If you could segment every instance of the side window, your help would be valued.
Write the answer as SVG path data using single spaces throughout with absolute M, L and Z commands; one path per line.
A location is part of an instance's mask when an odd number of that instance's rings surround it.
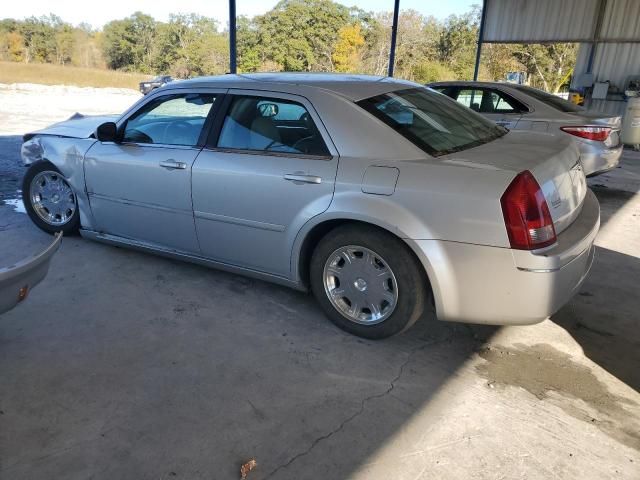
M 451 86 L 436 86 L 434 87 L 429 87 L 431 88 L 439 93 L 441 93 L 449 97 L 454 98 L 455 98 L 455 96 L 456 88 Z
M 302 104 L 292 101 L 273 98 L 246 96 L 234 96 L 230 106 L 226 114 L 217 144 L 218 148 L 223 148 L 326 156 L 330 154 L 316 126 L 307 110 Z
M 211 94 L 175 94 L 162 96 L 146 104 L 127 121 L 123 135 L 123 141 L 137 143 L 193 146 L 197 145 L 199 137 L 207 117 L 215 100 L 215 95 Z
M 477 112 L 481 112 L 481 105 L 483 97 L 483 91 L 479 89 L 460 89 L 456 97 L 457 102 Z
M 521 103 L 514 99 L 500 92 L 494 91 L 490 91 L 491 100 L 491 104 L 492 112 L 499 113 L 518 113 L 527 109 Z M 485 113 L 491 113 L 490 111 Z

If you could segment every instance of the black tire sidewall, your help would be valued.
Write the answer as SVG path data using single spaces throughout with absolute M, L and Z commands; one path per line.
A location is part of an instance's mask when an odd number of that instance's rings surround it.
M 414 324 L 424 311 L 428 294 L 428 290 L 424 276 L 421 272 L 417 260 L 405 243 L 388 232 L 376 228 L 357 225 L 346 225 L 330 231 L 318 244 L 312 256 L 310 268 L 310 282 L 313 293 L 322 308 L 331 321 L 343 330 L 358 336 L 370 339 L 379 339 L 386 338 L 404 331 Z M 323 281 L 324 265 L 329 256 L 336 250 L 347 245 L 355 245 L 368 248 L 383 258 L 395 275 L 398 286 L 398 301 L 395 310 L 389 318 L 378 324 L 370 325 L 359 324 L 344 317 L 333 305 L 326 294 Z
M 24 176 L 22 184 L 22 198 L 25 209 L 29 217 L 37 227 L 46 232 L 52 234 L 62 231 L 65 236 L 77 234 L 80 228 L 79 209 L 76 195 L 76 208 L 74 213 L 70 220 L 63 225 L 51 225 L 42 220 L 35 211 L 31 203 L 31 192 L 30 192 L 32 181 L 37 174 L 44 171 L 54 171 L 64 177 L 58 168 L 49 161 L 38 161 L 30 166 Z

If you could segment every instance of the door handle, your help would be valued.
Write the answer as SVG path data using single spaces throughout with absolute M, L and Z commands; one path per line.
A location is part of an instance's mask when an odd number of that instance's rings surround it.
M 321 177 L 317 176 L 301 174 L 288 174 L 284 175 L 284 180 L 303 183 L 320 184 L 322 180 Z
M 169 169 L 178 169 L 182 170 L 186 169 L 187 165 L 183 162 L 179 162 L 172 159 L 168 159 L 170 160 L 161 161 L 159 164 L 161 167 Z

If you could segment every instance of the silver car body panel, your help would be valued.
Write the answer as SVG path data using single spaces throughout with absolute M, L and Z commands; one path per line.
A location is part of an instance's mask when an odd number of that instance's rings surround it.
M 574 140 L 580 149 L 581 161 L 586 175 L 589 176 L 607 171 L 617 166 L 624 147 L 620 140 L 621 117 L 587 110 L 575 113 L 562 112 L 527 94 L 524 90 L 513 84 L 497 82 L 474 82 L 452 81 L 450 82 L 438 82 L 428 85 L 433 88 L 444 87 L 487 88 L 502 92 L 514 98 L 527 107 L 528 112 L 520 113 L 481 114 L 493 121 L 510 129 L 544 132 L 566 135 Z M 561 131 L 560 127 L 581 125 L 610 126 L 613 130 L 609 138 L 604 142 L 590 140 L 576 137 Z
M 59 248 L 62 240 L 62 233 L 59 232 L 47 248 L 32 257 L 22 260 L 11 266 L 0 268 L 0 314 L 4 313 L 12 309 L 26 298 L 30 291 L 34 287 L 44 279 L 48 272 L 51 260 Z
M 598 227 L 597 204 L 586 188 L 575 145 L 567 136 L 515 131 L 479 147 L 433 158 L 353 102 L 390 91 L 420 87 L 414 83 L 377 77 L 313 75 L 267 75 L 225 76 L 185 81 L 160 88 L 138 101 L 115 122 L 120 126 L 143 105 L 161 95 L 179 92 L 205 92 L 260 95 L 292 99 L 306 106 L 331 155 L 321 157 L 232 150 L 207 146 L 185 147 L 98 142 L 84 129 L 78 139 L 61 137 L 47 129 L 29 137 L 22 150 L 26 163 L 39 159 L 51 160 L 61 171 L 78 196 L 83 236 L 96 240 L 131 247 L 305 289 L 303 257 L 306 238 L 326 222 L 359 221 L 378 226 L 402 238 L 415 253 L 430 279 L 439 319 L 491 323 L 528 323 L 546 318 L 577 288 L 589 267 L 584 251 L 590 251 Z M 510 250 L 499 198 L 519 171 L 530 170 L 542 186 L 560 239 L 558 243 L 539 252 Z M 507 311 L 523 306 L 506 301 L 504 311 L 496 311 L 494 303 L 510 296 L 522 298 L 533 287 L 539 296 L 530 312 Z M 163 169 L 159 164 L 168 158 L 184 163 L 184 169 Z M 489 284 L 494 284 L 494 299 L 485 295 Z M 481 274 L 492 281 L 479 286 Z

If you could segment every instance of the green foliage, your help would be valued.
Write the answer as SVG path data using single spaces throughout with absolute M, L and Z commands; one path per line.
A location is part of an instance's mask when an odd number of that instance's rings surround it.
M 536 86 L 550 92 L 557 93 L 567 80 L 573 69 L 575 58 L 577 54 L 577 44 L 563 44 L 536 44 L 518 45 L 514 50 L 513 56 L 523 65 L 532 78 L 532 83 Z
M 338 33 L 338 37 L 332 57 L 336 72 L 358 72 L 360 65 L 360 50 L 363 45 L 365 40 L 361 32 L 361 28 L 359 24 L 347 25 L 341 28 Z
M 338 32 L 353 20 L 349 8 L 329 0 L 281 0 L 272 10 L 261 16 L 257 16 L 238 32 L 239 41 L 245 44 L 252 44 L 256 53 L 246 62 L 251 66 L 257 56 L 264 61 L 270 61 L 288 71 L 333 71 L 332 55 L 338 38 Z M 241 50 L 241 64 L 245 63 L 243 56 L 248 54 L 248 50 Z M 242 37 L 249 34 L 247 40 Z
M 149 55 L 151 50 L 156 32 L 156 22 L 152 17 L 137 11 L 130 17 L 120 20 L 115 20 L 106 24 L 103 30 L 103 50 L 108 66 L 113 69 L 150 71 Z
M 446 65 L 438 61 L 424 61 L 414 67 L 413 73 L 414 81 L 421 83 L 428 83 L 440 81 L 454 80 L 457 79 L 456 73 Z
M 169 73 L 178 78 L 223 73 L 228 70 L 228 32 L 221 30 L 216 20 L 195 14 L 172 15 L 167 22 L 159 22 L 139 11 L 129 17 L 109 22 L 100 32 L 86 25 L 73 27 L 54 15 L 22 20 L 0 19 L 0 60 L 29 63 L 38 62 L 87 67 L 107 67 L 111 69 L 154 74 Z M 386 75 L 388 67 L 392 19 L 392 12 L 371 13 L 357 8 L 350 8 L 330 0 L 282 0 L 264 15 L 237 18 L 238 69 L 242 72 L 269 71 L 304 71 L 355 72 Z M 472 78 L 476 52 L 480 7 L 474 5 L 468 13 L 449 16 L 444 22 L 409 9 L 400 12 L 395 62 L 395 76 L 425 83 L 441 80 Z M 577 48 L 575 44 L 515 45 L 484 44 L 480 78 L 486 80 L 502 80 L 508 71 L 526 71 L 533 84 L 550 91 L 556 91 L 566 82 L 574 64 Z

